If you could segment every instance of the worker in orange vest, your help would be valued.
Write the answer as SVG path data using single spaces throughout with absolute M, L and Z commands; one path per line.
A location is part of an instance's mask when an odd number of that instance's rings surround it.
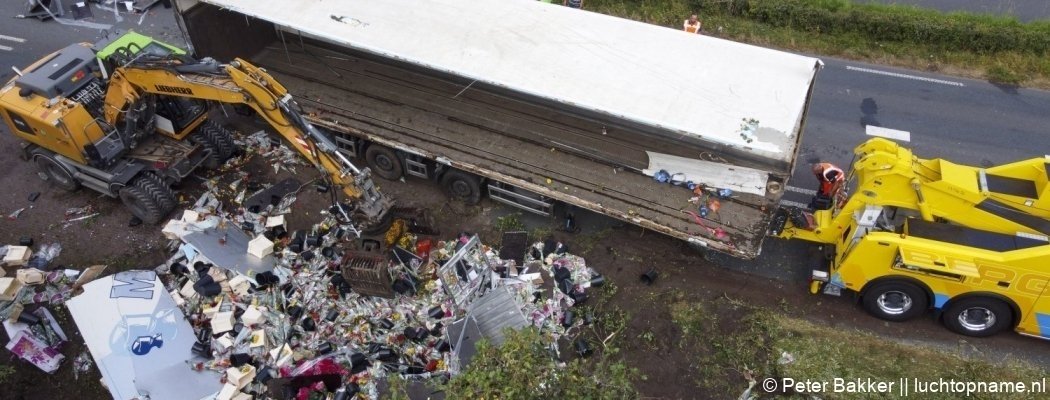
M 845 181 L 845 174 L 842 169 L 830 163 L 821 163 L 813 164 L 812 171 L 819 182 L 819 187 L 816 195 L 811 203 L 811 207 L 815 209 L 829 209 L 834 198 L 841 193 L 841 189 Z M 839 205 L 843 206 L 843 199 L 839 198 Z
M 688 19 L 684 21 L 683 27 L 685 32 L 696 34 L 699 34 L 701 29 L 702 23 L 698 19 L 697 15 L 693 14 Z

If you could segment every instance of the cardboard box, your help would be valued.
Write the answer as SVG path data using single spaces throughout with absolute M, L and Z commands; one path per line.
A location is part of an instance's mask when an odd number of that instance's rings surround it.
M 232 400 L 234 396 L 238 393 L 240 393 L 237 387 L 227 382 L 222 389 L 215 398 L 217 400 Z
M 239 296 L 245 296 L 249 295 L 249 291 L 251 287 L 250 281 L 246 276 L 242 275 L 238 275 L 228 281 L 230 287 L 233 293 Z
M 192 300 L 196 298 L 198 294 L 193 286 L 194 281 L 187 281 L 184 285 L 179 292 L 182 296 L 184 298 L 188 300 Z
M 28 261 L 32 255 L 32 250 L 26 246 L 8 246 L 8 251 L 3 260 L 6 265 L 13 266 L 24 266 Z
M 254 326 L 265 322 L 266 318 L 262 312 L 265 308 L 261 310 L 254 305 L 250 305 L 241 316 L 241 321 L 246 325 L 250 326 Z
M 179 240 L 184 235 L 190 232 L 187 228 L 187 224 L 180 220 L 169 220 L 162 229 L 162 233 L 167 239 L 172 240 Z
M 227 280 L 227 276 L 224 270 L 216 267 L 213 267 L 208 270 L 207 274 L 212 277 L 213 281 L 219 283 L 223 282 Z
M 268 228 L 272 228 L 278 226 L 285 226 L 285 220 L 284 215 L 280 215 L 276 216 L 267 217 L 265 227 Z
M 241 389 L 252 381 L 256 375 L 256 371 L 255 367 L 249 364 L 247 364 L 240 367 L 231 367 L 226 370 L 227 382 L 234 385 L 237 389 Z
M 273 249 L 274 243 L 261 234 L 248 243 L 248 247 L 247 252 L 248 254 L 261 259 L 273 253 Z
M 212 332 L 215 334 L 231 331 L 235 323 L 234 312 L 230 311 L 218 312 L 212 317 L 211 322 Z
M 184 306 L 186 302 L 184 298 L 180 295 L 178 291 L 173 290 L 169 293 L 172 297 L 175 302 L 176 305 L 180 307 Z
M 23 286 L 22 282 L 12 277 L 0 278 L 0 300 L 9 301 L 13 301 Z
M 261 330 L 256 330 L 251 333 L 250 339 L 249 343 L 251 343 L 249 347 L 253 348 L 267 345 L 266 344 L 266 338 L 265 331 L 260 329 Z
M 233 346 L 234 342 L 232 337 L 227 333 L 215 340 L 217 344 L 218 343 L 221 347 L 220 351 L 224 351 L 229 348 Z
M 34 285 L 43 283 L 46 279 L 46 275 L 43 271 L 33 268 L 24 268 L 16 271 L 16 278 L 22 283 L 26 285 Z

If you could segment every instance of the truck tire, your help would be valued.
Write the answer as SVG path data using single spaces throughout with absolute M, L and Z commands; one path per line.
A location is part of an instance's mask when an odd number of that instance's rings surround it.
M 204 136 L 218 148 L 223 161 L 229 159 L 236 151 L 236 144 L 231 132 L 221 125 L 211 120 L 206 120 L 202 125 L 202 129 Z
M 468 205 L 475 205 L 479 203 L 481 198 L 481 185 L 480 178 L 475 175 L 461 171 L 452 169 L 445 173 L 442 178 L 441 184 L 450 197 L 461 201 Z
M 144 181 L 142 187 L 151 195 L 161 209 L 161 211 L 165 216 L 175 209 L 178 204 L 174 194 L 168 185 L 160 178 L 152 172 L 144 172 L 139 177 Z
M 996 334 L 1013 325 L 1014 316 L 1011 307 L 1001 300 L 988 297 L 975 296 L 963 298 L 952 302 L 942 316 L 943 322 L 948 329 L 956 333 L 973 337 L 988 337 Z
M 872 315 L 884 320 L 899 322 L 908 320 L 924 313 L 928 307 L 928 297 L 924 290 L 912 283 L 900 281 L 879 282 L 864 291 L 862 302 L 865 309 Z
M 80 186 L 79 182 L 75 179 L 69 171 L 51 156 L 40 151 L 35 157 L 35 161 L 40 171 L 42 178 L 59 188 L 70 192 L 78 190 Z
M 129 210 L 132 214 L 148 224 L 157 224 L 167 215 L 158 202 L 150 192 L 152 184 L 148 179 L 143 177 L 143 175 L 138 175 L 128 185 L 120 189 L 119 196 L 122 202 Z
M 401 162 L 395 151 L 387 147 L 379 145 L 372 144 L 365 150 L 365 158 L 368 166 L 375 175 L 388 180 L 399 180 L 403 175 L 403 167 Z

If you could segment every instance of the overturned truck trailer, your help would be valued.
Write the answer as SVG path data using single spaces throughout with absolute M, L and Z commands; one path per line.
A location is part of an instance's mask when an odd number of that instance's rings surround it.
M 797 154 L 815 76 L 822 63 L 816 59 L 530 0 L 477 1 L 457 0 L 365 0 L 349 2 L 227 0 L 177 1 L 178 18 L 195 54 L 228 61 L 239 56 L 267 69 L 296 95 L 315 123 L 330 130 L 346 153 L 365 162 L 375 174 L 387 179 L 411 176 L 438 181 L 453 195 L 473 203 L 483 196 L 540 214 L 553 215 L 560 204 L 574 205 L 742 258 L 757 256 L 770 219 L 782 195 Z M 656 181 L 654 175 L 684 183 L 677 186 Z M 694 192 L 684 185 L 688 180 L 707 189 Z

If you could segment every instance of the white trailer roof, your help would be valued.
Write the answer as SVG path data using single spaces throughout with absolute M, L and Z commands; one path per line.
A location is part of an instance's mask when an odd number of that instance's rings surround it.
M 817 59 L 531 0 L 365 0 L 343 1 L 292 0 L 272 1 L 244 0 L 203 0 L 210 3 L 331 42 L 567 104 L 731 146 L 765 158 L 788 162 L 793 156 L 808 94 L 820 63 Z M 757 128 L 742 135 L 744 120 L 758 120 Z

